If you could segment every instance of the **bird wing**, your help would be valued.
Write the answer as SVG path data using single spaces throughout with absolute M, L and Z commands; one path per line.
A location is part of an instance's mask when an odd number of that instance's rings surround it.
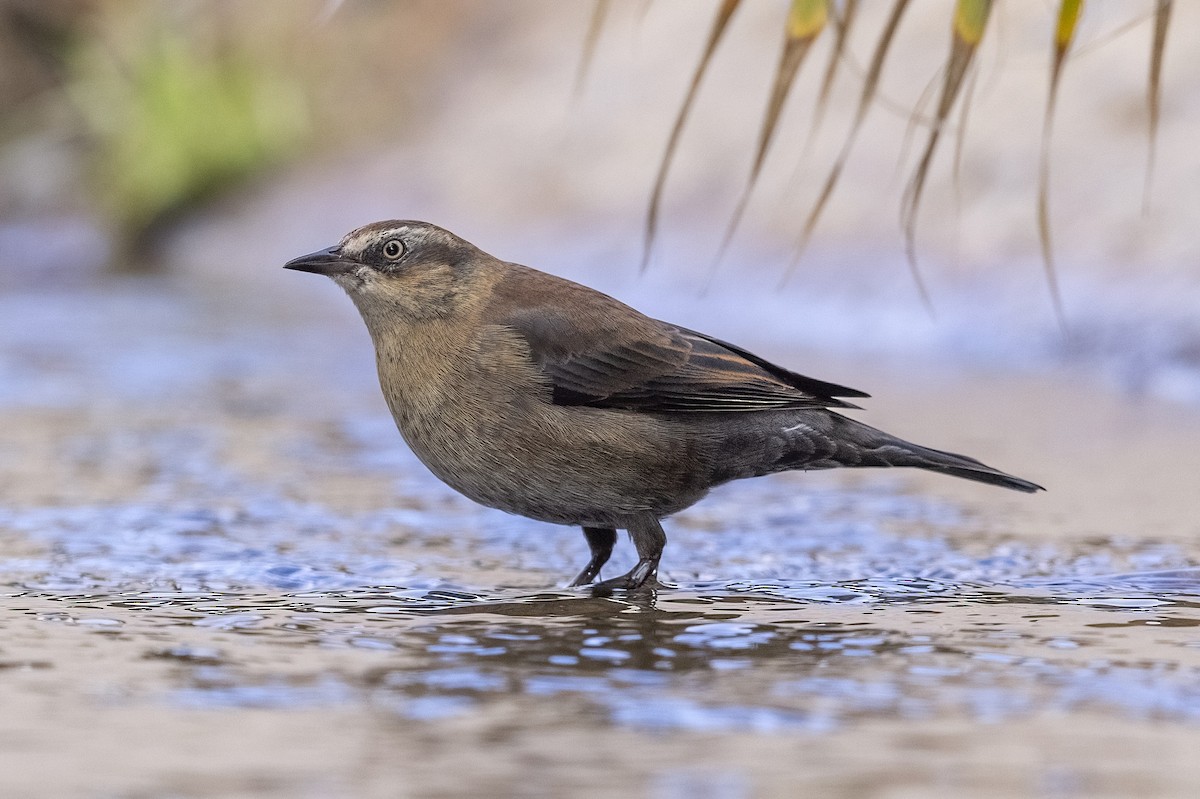
M 495 321 L 517 332 L 529 347 L 530 357 L 551 387 L 555 404 L 615 408 L 648 412 L 741 412 L 785 409 L 858 407 L 835 397 L 866 397 L 863 392 L 803 376 L 775 365 L 743 349 L 711 337 L 644 316 L 612 298 L 568 282 L 551 296 L 538 297 L 538 291 L 524 293 L 520 301 L 503 303 L 509 310 Z

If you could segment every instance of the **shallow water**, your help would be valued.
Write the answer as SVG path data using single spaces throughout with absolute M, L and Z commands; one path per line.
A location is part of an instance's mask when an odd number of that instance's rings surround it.
M 382 407 L 359 332 L 220 324 L 158 283 L 135 283 L 118 289 L 0 299 L 0 350 L 5 353 L 0 413 L 8 433 L 0 450 L 0 702 L 0 751 L 22 756 L 0 779 L 5 796 L 597 795 L 618 792 L 652 796 L 873 795 L 1185 795 L 1198 783 L 1188 752 L 1200 739 L 1200 545 L 1187 537 L 1022 529 L 1004 506 L 953 500 L 893 473 L 786 475 L 728 486 L 670 521 L 661 587 L 641 595 L 602 597 L 560 587 L 587 558 L 580 533 L 479 509 L 435 481 L 405 450 Z M 610 574 L 629 567 L 631 546 L 621 541 Z M 48 768 L 65 753 L 77 767 Z

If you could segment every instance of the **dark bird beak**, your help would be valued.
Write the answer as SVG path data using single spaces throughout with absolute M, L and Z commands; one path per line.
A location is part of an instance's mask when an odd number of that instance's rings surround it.
M 341 255 L 340 248 L 336 246 L 314 252 L 291 260 L 285 264 L 284 268 L 330 276 L 347 273 L 353 269 L 357 264 Z

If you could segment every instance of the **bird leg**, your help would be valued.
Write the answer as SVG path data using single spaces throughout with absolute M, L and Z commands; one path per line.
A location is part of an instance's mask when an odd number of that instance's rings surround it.
M 659 563 L 666 541 L 665 533 L 659 521 L 651 515 L 636 519 L 626 527 L 639 555 L 639 561 L 632 570 L 625 575 L 598 583 L 593 588 L 594 592 L 603 595 L 615 589 L 633 590 L 655 580 Z
M 601 569 L 609 559 L 616 541 L 616 530 L 612 528 L 590 527 L 582 527 L 591 552 L 591 559 L 581 573 L 568 586 L 575 587 L 591 583 L 599 574 Z

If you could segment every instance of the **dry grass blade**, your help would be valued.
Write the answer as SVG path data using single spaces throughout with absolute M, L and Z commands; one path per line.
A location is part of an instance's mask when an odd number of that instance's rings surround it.
M 920 201 L 925 181 L 945 122 L 957 98 L 965 77 L 984 34 L 992 4 L 991 0 L 958 0 L 955 8 L 951 52 L 945 71 L 943 87 L 936 112 L 935 122 L 927 141 L 926 147 L 902 200 L 901 221 L 906 243 L 906 255 L 920 295 L 927 308 L 932 312 L 932 305 L 917 264 L 915 246 L 915 230 Z
M 576 98 L 581 94 L 588 73 L 595 54 L 596 49 L 612 0 L 596 0 L 587 31 L 582 55 L 576 78 L 574 91 Z
M 806 161 L 819 134 L 828 105 L 829 97 L 840 68 L 844 63 L 853 66 L 852 59 L 847 57 L 846 44 L 851 29 L 856 19 L 859 5 L 858 0 L 845 0 L 840 14 L 837 3 L 830 2 L 829 16 L 834 30 L 834 39 L 820 87 L 817 99 L 799 159 L 796 164 L 788 184 L 789 192 L 798 184 L 806 166 Z
M 783 278 L 784 282 L 788 279 L 802 255 L 825 207 L 834 190 L 876 93 L 880 77 L 889 49 L 910 0 L 896 0 L 878 41 L 866 76 L 855 117 L 839 154 L 806 221 L 794 255 Z
M 694 73 L 690 86 L 672 129 L 654 184 L 648 209 L 644 237 L 644 248 L 640 270 L 644 271 L 649 261 L 657 228 L 661 199 L 667 176 L 685 123 L 698 91 L 699 86 L 732 16 L 740 5 L 740 0 L 722 0 L 700 61 Z
M 1073 49 L 1073 57 L 1077 59 L 1089 53 L 1100 49 L 1153 17 L 1153 13 L 1147 13 L 1133 18 L 1102 34 L 1094 36 L 1087 42 Z
M 1082 11 L 1083 0 L 1061 0 L 1054 36 L 1054 49 L 1041 144 L 1039 170 L 1038 208 L 1037 212 L 1039 233 L 1043 262 L 1056 316 L 1061 327 L 1066 331 L 1066 323 L 1056 273 L 1049 220 L 1049 176 L 1051 131 L 1063 64 L 1073 40 Z
M 960 179 L 962 158 L 967 132 L 969 117 L 978 77 L 978 71 L 972 71 L 967 86 L 963 94 L 963 101 L 960 107 L 959 119 L 957 124 L 955 148 L 953 159 L 952 178 L 956 196 L 961 196 L 961 188 Z
M 851 29 L 857 16 L 858 0 L 846 0 L 842 14 L 833 13 L 834 29 L 834 42 L 820 88 L 809 135 L 811 140 L 821 125 L 831 92 Z
M 713 265 L 720 261 L 740 222 L 763 166 L 778 124 L 782 110 L 795 79 L 813 43 L 824 28 L 828 18 L 828 0 L 793 0 L 788 13 L 783 51 L 761 128 L 754 162 L 745 188 L 726 231 Z
M 1156 143 L 1160 112 L 1161 84 L 1161 74 L 1166 36 L 1174 0 L 1158 0 L 1155 11 L 1154 22 L 1154 34 L 1150 67 L 1148 98 L 1149 114 L 1149 133 L 1148 156 L 1143 195 L 1143 214 L 1148 210 L 1151 185 L 1156 157 Z
M 908 155 L 919 128 L 931 129 L 936 126 L 936 117 L 925 113 L 926 109 L 944 82 L 943 74 L 946 67 L 943 66 L 937 70 L 936 74 L 930 79 L 907 115 L 905 131 L 902 137 L 898 157 L 896 161 L 896 174 L 898 175 L 904 171 L 904 166 L 909 160 Z
M 749 182 L 752 186 L 760 173 L 776 129 L 784 105 L 796 76 L 814 42 L 824 28 L 828 18 L 828 0 L 793 0 L 787 20 L 787 32 L 783 51 L 760 134 L 755 158 Z

